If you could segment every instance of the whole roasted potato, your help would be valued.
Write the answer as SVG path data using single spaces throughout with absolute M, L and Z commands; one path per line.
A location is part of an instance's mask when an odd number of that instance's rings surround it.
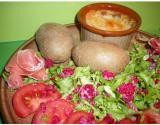
M 108 43 L 102 42 L 84 41 L 81 43 L 72 50 L 72 57 L 74 61 L 77 66 L 91 66 L 89 67 L 93 70 L 102 70 L 100 71 L 107 70 L 116 73 L 120 73 L 125 67 L 129 62 L 129 54 L 124 50 L 114 45 Z
M 55 63 L 61 63 L 67 61 L 71 56 L 71 50 L 73 47 L 73 40 L 71 35 L 67 27 L 64 26 L 60 24 L 52 23 L 46 23 L 42 25 L 41 25 L 37 32 L 36 33 L 36 41 L 39 49 L 44 55 L 47 58 L 53 59 Z

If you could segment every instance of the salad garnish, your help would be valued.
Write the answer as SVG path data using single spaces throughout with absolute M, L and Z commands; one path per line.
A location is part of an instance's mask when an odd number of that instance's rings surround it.
M 42 80 L 44 83 L 55 86 L 57 90 L 61 93 L 63 99 L 67 100 L 74 104 L 74 113 L 83 111 L 87 118 L 88 117 L 87 113 L 91 113 L 96 121 L 96 123 L 109 123 L 120 123 L 121 120 L 127 122 L 131 122 L 130 118 L 136 115 L 139 117 L 144 110 L 151 109 L 156 112 L 160 112 L 160 50 L 160 38 L 154 38 L 148 42 L 150 46 L 144 47 L 136 43 L 133 45 L 133 49 L 130 53 L 130 61 L 123 72 L 116 74 L 113 73 L 104 69 L 104 71 L 91 71 L 89 67 L 76 67 L 73 61 L 70 61 L 67 66 L 59 65 L 61 66 L 55 66 L 52 60 L 48 59 L 45 59 L 45 66 L 48 79 Z M 27 84 L 39 81 L 33 77 L 25 76 L 23 79 L 23 83 Z M 9 73 L 4 72 L 3 75 L 4 79 L 8 81 L 10 77 L 8 77 Z M 83 123 L 87 122 L 85 118 L 80 118 L 80 121 Z

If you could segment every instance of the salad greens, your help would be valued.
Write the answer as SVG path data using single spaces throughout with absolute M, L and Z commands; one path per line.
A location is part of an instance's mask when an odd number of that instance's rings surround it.
M 66 67 L 61 66 L 48 69 L 49 78 L 56 77 L 51 83 L 57 86 L 57 87 L 62 94 L 64 99 L 70 96 L 70 100 L 76 104 L 76 110 L 83 110 L 89 112 L 93 112 L 94 117 L 98 121 L 102 120 L 108 113 L 117 121 L 121 120 L 121 119 L 138 112 L 138 111 L 143 110 L 149 107 L 153 107 L 153 105 L 160 97 L 160 84 L 155 84 L 154 80 L 160 78 L 160 75 L 156 73 L 160 68 L 160 61 L 159 55 L 154 55 L 153 59 L 155 59 L 157 63 L 157 67 L 153 69 L 150 69 L 152 63 L 147 60 L 152 56 L 148 54 L 147 49 L 145 49 L 139 45 L 135 44 L 132 51 L 131 50 L 130 55 L 131 61 L 126 67 L 124 71 L 117 75 L 111 80 L 105 80 L 101 71 L 92 72 L 89 67 L 76 67 L 74 70 L 74 74 L 70 76 L 65 78 L 60 78 L 56 75 L 63 73 L 63 69 Z M 131 108 L 129 106 L 123 99 L 122 95 L 117 91 L 118 87 L 123 84 L 132 82 L 132 76 L 136 76 L 138 83 L 135 84 L 136 88 L 136 92 L 134 94 L 134 99 L 131 104 L 138 109 L 137 111 Z M 98 94 L 91 100 L 87 100 L 80 98 L 78 90 L 75 94 L 74 91 L 77 86 L 83 86 L 87 84 L 92 84 L 97 92 Z M 70 62 L 68 67 L 74 66 L 74 62 Z M 147 94 L 144 92 L 141 90 L 146 90 Z
M 73 61 L 70 61 L 67 66 L 54 66 L 47 69 L 48 79 L 46 83 L 55 85 L 62 95 L 63 99 L 68 99 L 76 105 L 75 110 L 83 110 L 89 112 L 93 112 L 93 116 L 97 121 L 101 121 L 107 114 L 111 115 L 116 122 L 135 113 L 141 113 L 141 111 L 150 107 L 155 110 L 153 106 L 156 102 L 160 100 L 160 84 L 156 84 L 155 81 L 160 79 L 160 73 L 158 73 L 160 70 L 160 60 L 159 55 L 153 54 L 149 54 L 147 50 L 138 44 L 134 44 L 133 50 L 130 53 L 130 63 L 126 67 L 124 71 L 119 74 L 116 74 L 113 79 L 108 80 L 104 78 L 103 73 L 104 72 L 98 71 L 95 72 L 91 71 L 89 67 L 75 67 Z M 80 96 L 80 92 L 82 91 L 82 87 L 89 84 L 93 86 L 95 90 L 95 96 L 90 99 L 85 99 Z M 122 85 L 128 85 L 132 83 L 135 87 L 135 91 L 131 92 L 134 94 L 127 96 L 121 91 L 119 87 L 124 88 L 126 87 Z M 35 82 L 35 80 L 28 77 L 24 78 L 24 83 Z M 124 97 L 124 95 L 129 97 L 133 97 L 132 101 L 127 102 Z M 127 90 L 129 94 L 131 90 Z M 150 59 L 155 61 L 149 61 Z

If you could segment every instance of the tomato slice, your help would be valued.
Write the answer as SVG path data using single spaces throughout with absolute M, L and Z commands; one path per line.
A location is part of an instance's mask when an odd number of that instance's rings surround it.
M 143 115 L 144 119 L 143 123 L 146 124 L 160 124 L 160 113 L 158 113 L 150 109 L 145 111 L 144 111 L 142 115 Z
M 115 122 L 111 115 L 107 115 L 103 120 L 98 123 L 100 124 L 114 124 Z
M 124 118 L 118 122 L 116 123 L 121 124 L 140 124 L 141 118 L 142 117 L 138 114 L 135 114 L 133 115 L 129 118 Z
M 35 124 L 55 124 L 57 123 L 61 124 L 65 123 L 65 122 L 69 115 L 73 112 L 74 108 L 74 105 L 70 102 L 66 100 L 62 99 L 57 99 L 57 100 L 49 102 L 42 104 L 41 105 L 37 112 L 35 114 L 32 120 L 32 123 Z
M 34 84 L 29 84 L 22 87 L 17 90 L 13 96 L 12 100 L 13 108 L 15 112 L 17 115 L 18 116 L 24 118 L 22 117 L 26 117 L 36 111 L 41 103 L 44 102 L 46 102 L 50 100 L 54 100 L 61 97 L 60 93 L 54 88 L 55 87 L 50 85 L 50 86 L 43 83 L 32 83 Z
M 75 111 L 77 112 L 73 112 L 68 118 L 66 122 L 68 124 L 95 124 L 96 122 L 93 117 L 90 117 L 90 114 L 86 112 L 82 111 Z
M 120 124 L 133 124 L 132 120 L 128 118 L 125 118 L 121 120 L 117 123 Z

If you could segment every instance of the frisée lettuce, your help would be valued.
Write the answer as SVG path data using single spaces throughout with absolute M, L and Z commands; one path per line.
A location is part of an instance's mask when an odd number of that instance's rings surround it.
M 144 48 L 138 44 L 134 44 L 131 52 L 130 53 L 130 61 L 123 72 L 113 75 L 111 79 L 106 79 L 105 74 L 109 73 L 112 75 L 109 71 L 105 71 L 105 73 L 100 71 L 91 71 L 90 67 L 76 67 L 73 61 L 70 61 L 67 66 L 59 65 L 61 66 L 53 66 L 46 69 L 48 75 L 48 79 L 44 82 L 48 84 L 55 85 L 56 87 L 62 95 L 62 98 L 69 100 L 75 104 L 75 110 L 82 110 L 88 112 L 92 112 L 95 119 L 98 122 L 102 120 L 109 114 L 115 121 L 119 121 L 124 118 L 128 117 L 136 113 L 136 114 L 141 113 L 141 111 L 146 109 L 151 108 L 157 111 L 155 107 L 154 109 L 154 104 L 160 100 L 160 55 L 158 54 L 148 52 L 150 48 Z M 25 77 L 23 83 L 31 83 L 38 81 L 29 77 Z M 7 80 L 8 73 L 4 72 L 3 75 L 4 79 Z
M 74 72 L 72 75 L 65 78 L 58 78 L 57 75 L 63 72 L 64 67 L 61 66 L 57 67 L 53 67 L 49 69 L 49 77 L 56 77 L 52 82 L 59 90 L 62 94 L 64 98 L 70 97 L 70 101 L 76 104 L 75 110 L 83 110 L 89 112 L 93 112 L 94 117 L 98 121 L 102 120 L 109 113 L 114 119 L 114 120 L 118 121 L 128 116 L 153 106 L 153 105 L 160 97 L 160 88 L 158 84 L 155 84 L 154 80 L 160 78 L 160 75 L 156 73 L 160 68 L 159 55 L 154 55 L 157 65 L 157 67 L 153 69 L 149 69 L 152 63 L 147 60 L 152 56 L 148 54 L 147 50 L 141 46 L 135 43 L 133 49 L 130 53 L 130 58 L 131 58 L 130 62 L 126 67 L 124 71 L 116 75 L 112 80 L 107 80 L 103 77 L 102 72 L 98 71 L 95 72 L 91 71 L 89 67 L 74 67 Z M 117 91 L 119 87 L 126 83 L 133 83 L 136 88 L 133 97 L 134 97 L 133 101 L 129 102 L 125 102 L 123 95 Z M 85 84 L 90 84 L 94 86 L 96 93 L 93 99 L 89 100 L 82 99 L 79 95 L 81 87 L 87 85 Z M 138 80 L 137 83 L 134 83 L 133 76 Z M 75 90 L 79 85 L 79 90 L 75 92 Z M 145 93 L 141 90 L 145 90 L 149 93 Z M 131 108 L 130 103 L 133 107 L 135 108 Z M 70 64 L 74 64 L 71 61 Z

